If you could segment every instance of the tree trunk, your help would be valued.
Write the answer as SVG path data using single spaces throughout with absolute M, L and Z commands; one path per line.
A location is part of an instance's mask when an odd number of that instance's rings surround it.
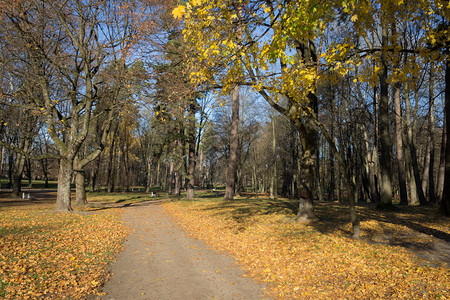
M 225 191 L 224 200 L 233 200 L 234 198 L 235 180 L 237 164 L 238 137 L 239 117 L 239 85 L 236 85 L 232 93 L 232 114 L 231 123 L 230 146 L 230 154 L 228 162 L 226 177 L 226 187 Z
M 160 163 L 159 159 L 158 159 L 156 171 L 156 186 L 160 188 L 161 187 L 160 176 Z
M 438 177 L 436 193 L 436 201 L 439 205 L 440 204 L 442 200 L 444 187 L 445 167 L 446 145 L 447 140 L 446 125 L 446 119 L 445 110 L 444 113 L 444 119 L 443 126 L 441 143 L 440 160 L 438 174 L 437 178 Z
M 178 171 L 176 171 L 175 174 L 175 189 L 174 194 L 178 196 L 181 194 L 181 173 Z
M 147 158 L 147 174 L 146 189 L 146 193 L 149 193 L 151 189 L 152 182 L 152 178 L 151 167 L 152 162 L 150 158 L 151 157 Z
M 387 207 L 392 206 L 392 186 L 391 155 L 391 145 L 389 127 L 389 109 L 388 86 L 388 65 L 386 55 L 386 53 L 382 52 L 381 57 L 381 68 L 382 70 L 379 77 L 380 81 L 380 91 L 379 114 L 379 121 L 378 125 L 379 137 L 380 165 L 381 176 L 380 181 L 380 201 L 379 205 L 382 207 Z M 382 46 L 387 46 L 388 42 L 387 25 L 382 20 Z
M 434 114 L 434 69 L 432 64 L 430 70 L 429 103 L 429 112 L 428 127 L 429 131 L 428 142 L 430 148 L 429 153 L 430 160 L 429 158 L 428 179 L 428 201 L 431 203 L 435 203 L 435 197 L 434 174 L 435 149 L 435 141 L 434 137 L 435 131 L 434 121 L 435 123 Z
M 322 188 L 320 180 L 320 159 L 319 148 L 316 149 L 315 170 L 315 185 L 317 192 L 318 197 L 318 201 L 323 202 L 324 202 L 324 196 L 323 198 Z
M 446 61 L 445 76 L 445 103 L 444 107 L 446 119 L 446 140 L 445 163 L 445 169 L 444 186 L 442 198 L 439 209 L 439 213 L 445 216 L 450 217 L 450 140 L 449 136 L 450 130 L 450 124 L 449 120 L 450 116 L 450 61 L 448 60 Z
M 278 198 L 278 192 L 277 169 L 277 165 L 276 144 L 276 140 L 275 121 L 274 116 L 272 110 L 272 144 L 273 158 L 274 162 L 273 163 L 272 184 L 272 193 L 273 199 L 277 200 Z
M 13 190 L 11 196 L 13 198 L 20 198 L 21 188 L 21 183 L 22 175 L 24 170 L 26 159 L 26 157 L 21 153 L 16 153 L 16 160 L 14 161 L 12 177 Z M 31 147 L 31 143 L 28 141 L 26 137 L 21 137 L 21 140 L 19 144 L 19 148 L 24 151 L 24 152 L 29 153 Z
M 408 90 L 406 85 L 405 87 L 405 102 L 407 126 L 407 144 L 409 149 L 410 159 L 411 175 L 414 180 L 414 185 L 410 187 L 413 191 L 415 188 L 417 197 L 413 197 L 411 190 L 411 199 L 418 199 L 418 204 L 422 205 L 426 204 L 425 196 L 423 192 L 420 178 L 420 174 L 418 164 L 417 153 L 415 145 L 413 138 L 413 132 L 417 132 L 414 129 L 414 124 L 411 124 L 411 108 L 410 101 L 408 95 Z M 417 204 L 417 200 L 411 201 L 410 199 L 410 204 L 415 205 Z M 416 95 L 416 106 L 418 100 Z
M 329 151 L 330 169 L 330 181 L 329 186 L 328 201 L 333 203 L 334 199 L 334 194 L 336 186 L 335 173 L 335 161 L 334 154 L 331 148 L 332 147 L 328 147 Z M 334 142 L 335 139 L 335 128 L 336 102 L 335 98 L 337 93 L 335 93 L 335 89 L 333 87 L 333 92 L 331 96 L 331 114 L 330 135 Z
M 174 163 L 172 159 L 170 161 L 169 173 L 168 184 L 168 193 L 170 196 L 173 192 L 173 183 L 174 167 Z
M 188 135 L 189 142 L 188 149 L 188 169 L 187 175 L 188 179 L 186 195 L 186 199 L 194 199 L 195 174 L 195 161 L 196 139 L 195 141 L 196 133 L 196 119 L 195 121 L 196 104 L 195 99 L 191 101 L 189 106 Z
M 429 144 L 430 140 L 430 137 L 428 132 L 427 138 L 427 142 L 425 148 L 423 168 L 421 184 L 425 199 L 427 199 L 428 191 L 429 176 L 431 155 L 431 148 L 430 150 L 431 145 Z M 420 152 L 419 155 L 420 157 Z
M 82 171 L 75 171 L 76 183 L 76 197 L 75 201 L 76 205 L 81 206 L 86 205 L 87 203 L 86 193 L 85 186 L 85 178 L 84 171 L 80 170 Z
M 203 166 L 204 162 L 203 148 L 199 149 L 199 184 L 201 188 L 204 188 L 205 186 L 205 182 L 204 177 L 205 179 L 204 172 Z
M 295 123 L 299 131 L 303 149 L 302 158 L 302 174 L 304 178 L 304 181 L 299 180 L 301 183 L 302 191 L 299 195 L 299 209 L 297 215 L 297 220 L 304 222 L 315 221 L 318 217 L 314 214 L 313 205 L 313 201 L 314 195 L 313 191 L 315 182 L 315 166 L 318 137 L 318 129 L 311 117 L 307 117 L 304 125 L 300 119 L 293 120 Z M 317 113 L 317 98 L 315 94 L 310 93 L 309 96 L 311 106 L 314 112 Z
M 73 167 L 73 159 L 62 156 L 60 159 L 60 164 L 59 168 L 58 181 L 57 195 L 56 204 L 56 211 L 65 212 L 72 211 L 71 202 L 71 179 Z
M 402 116 L 401 108 L 400 93 L 400 88 L 399 83 L 394 83 L 394 92 L 395 114 L 395 133 L 396 151 L 397 155 L 396 155 L 398 167 L 398 178 L 400 194 L 400 205 L 408 205 L 408 199 L 406 186 L 405 173 L 405 164 L 403 156 L 403 144 L 402 133 L 403 133 L 401 116 Z
M 107 170 L 107 191 L 108 193 L 112 193 L 114 189 L 114 155 L 115 153 L 114 148 L 115 144 L 115 140 L 113 139 L 111 144 L 109 154 L 109 158 Z

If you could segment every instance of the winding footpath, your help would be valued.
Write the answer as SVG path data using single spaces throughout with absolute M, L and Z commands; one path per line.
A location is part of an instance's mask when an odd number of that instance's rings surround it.
M 133 230 L 124 245 L 124 249 L 119 255 L 111 270 L 112 274 L 110 279 L 105 285 L 103 291 L 107 294 L 101 298 L 107 300 L 138 299 L 263 299 L 263 287 L 251 279 L 242 277 L 243 273 L 230 257 L 219 253 L 207 247 L 203 242 L 189 238 L 163 210 L 159 204 L 154 202 L 147 202 L 133 205 L 125 208 L 124 219 L 125 224 Z

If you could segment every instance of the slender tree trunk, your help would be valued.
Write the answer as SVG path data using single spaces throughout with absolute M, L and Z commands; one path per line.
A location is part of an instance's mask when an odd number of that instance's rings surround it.
M 109 158 L 107 170 L 107 191 L 108 193 L 112 193 L 114 189 L 114 156 L 115 152 L 114 150 L 115 144 L 115 140 L 113 139 L 111 144 L 109 154 Z
M 320 157 L 319 150 L 317 147 L 316 151 L 315 168 L 315 185 L 317 189 L 318 201 L 323 202 L 324 202 L 324 200 L 321 183 L 320 180 Z
M 158 159 L 156 171 L 156 185 L 159 187 L 161 187 L 160 174 L 160 163 L 159 159 Z
M 151 166 L 152 162 L 149 156 L 147 159 L 147 170 L 146 193 L 149 193 L 151 188 L 152 182 L 152 173 Z
M 278 193 L 277 168 L 277 163 L 276 144 L 276 140 L 275 121 L 274 116 L 272 110 L 272 142 L 273 160 L 274 160 L 273 164 L 272 183 L 272 195 L 275 200 L 278 199 Z
M 204 177 L 205 179 L 204 172 L 204 165 L 203 167 L 204 161 L 204 157 L 203 150 L 201 147 L 199 150 L 199 183 L 202 189 L 203 188 L 205 187 L 205 182 Z
M 173 192 L 173 185 L 174 167 L 174 163 L 172 158 L 170 161 L 169 173 L 168 186 L 168 193 L 170 196 Z
M 402 137 L 403 129 L 401 117 L 402 115 L 401 109 L 400 92 L 400 88 L 399 83 L 394 83 L 394 92 L 395 114 L 395 126 L 396 130 L 395 135 L 396 147 L 396 151 L 397 155 L 396 155 L 398 167 L 398 178 L 400 194 L 400 205 L 408 205 L 408 199 L 406 185 L 405 174 L 405 164 L 403 156 L 403 141 Z
M 428 123 L 429 133 L 429 137 L 428 143 L 430 148 L 429 155 L 430 159 L 429 160 L 428 185 L 428 199 L 430 203 L 435 203 L 435 196 L 434 173 L 435 149 L 435 128 L 434 121 L 435 123 L 434 114 L 434 69 L 432 64 L 430 68 L 429 99 L 429 116 Z
M 450 116 L 450 61 L 448 60 L 446 61 L 445 76 L 445 103 L 444 107 L 446 119 L 446 140 L 445 163 L 444 188 L 442 197 L 439 209 L 439 213 L 445 216 L 450 217 L 450 140 L 449 136 L 450 130 L 450 124 L 449 120 Z
M 330 169 L 330 181 L 329 188 L 328 201 L 330 202 L 334 201 L 334 195 L 336 186 L 335 169 L 335 161 L 334 154 L 331 148 L 332 147 L 328 147 L 329 151 Z M 331 115 L 330 134 L 333 141 L 335 140 L 335 127 L 336 103 L 335 98 L 337 94 L 336 92 L 335 94 L 335 90 L 333 87 L 333 93 L 331 97 Z
M 44 177 L 45 182 L 44 186 L 45 188 L 49 188 L 49 184 L 48 171 L 48 161 L 47 159 L 43 159 L 42 161 L 41 159 L 41 165 Z
M 232 114 L 231 123 L 230 146 L 230 154 L 228 162 L 226 177 L 226 187 L 225 191 L 224 200 L 233 200 L 234 198 L 235 181 L 237 162 L 238 138 L 239 116 L 239 85 L 235 85 L 232 95 Z
M 379 117 L 378 109 L 379 97 L 377 90 L 377 85 L 374 88 L 374 102 L 373 106 L 374 114 L 373 112 L 374 120 L 374 138 L 373 149 L 372 153 L 373 163 L 374 185 L 373 189 L 374 189 L 375 200 L 376 204 L 380 202 L 380 183 L 381 173 L 380 168 L 379 147 L 378 143 L 379 139 L 379 133 L 378 129 Z
M 439 165 L 437 186 L 436 193 L 436 201 L 439 205 L 440 204 L 442 200 L 444 187 L 445 167 L 446 145 L 447 141 L 446 140 L 447 136 L 446 129 L 446 120 L 447 118 L 444 110 L 444 118 L 441 142 L 440 160 Z
M 85 187 L 85 178 L 84 171 L 80 170 L 81 171 L 75 171 L 76 183 L 76 197 L 75 201 L 76 205 L 82 206 L 87 204 L 86 192 Z
M 65 212 L 72 211 L 71 202 L 71 179 L 73 171 L 73 158 L 69 158 L 65 156 L 61 156 L 59 169 L 58 180 L 57 196 L 56 203 L 56 211 Z
M 379 114 L 379 120 L 378 127 L 379 135 L 380 167 L 381 175 L 380 182 L 380 201 L 379 205 L 382 207 L 387 207 L 392 206 L 392 186 L 391 155 L 391 145 L 389 127 L 389 110 L 388 87 L 388 65 L 386 55 L 386 53 L 382 52 L 381 57 L 381 68 L 382 70 L 379 77 L 380 79 L 380 91 Z M 382 46 L 388 46 L 388 39 L 387 26 L 383 20 L 382 23 Z
M 26 157 L 21 153 L 16 153 L 16 160 L 14 161 L 12 177 L 13 190 L 11 196 L 13 198 L 18 198 L 20 197 L 21 189 L 21 183 L 22 175 L 24 170 L 26 159 Z M 21 140 L 19 144 L 19 148 L 25 152 L 27 153 L 30 151 L 31 145 L 30 141 L 25 137 L 21 137 Z
M 421 186 L 422 186 L 422 190 L 426 199 L 427 199 L 428 191 L 429 176 L 431 155 L 431 145 L 429 144 L 430 140 L 429 132 L 427 136 L 427 141 L 425 149 L 424 158 L 423 168 Z
M 195 138 L 196 134 L 196 119 L 195 121 L 196 104 L 195 99 L 190 102 L 189 108 L 189 114 L 188 137 L 189 141 L 188 150 L 188 170 L 187 175 L 188 179 L 186 197 L 188 199 L 194 199 L 195 174 L 195 160 L 196 152 L 195 154 L 196 146 L 196 142 Z

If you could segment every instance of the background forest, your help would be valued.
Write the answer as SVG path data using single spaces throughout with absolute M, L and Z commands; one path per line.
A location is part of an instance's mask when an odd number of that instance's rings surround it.
M 442 0 L 339 1 L 203 0 L 179 1 L 131 0 L 98 1 L 94 0 L 54 1 L 50 0 L 6 1 L 0 3 L 1 165 L 2 188 L 12 188 L 14 197 L 21 197 L 21 178 L 27 179 L 30 188 L 35 180 L 58 180 L 57 211 L 71 210 L 70 185 L 76 183 L 76 204 L 86 203 L 85 187 L 92 192 L 143 189 L 147 192 L 161 190 L 177 195 L 186 190 L 186 198 L 194 198 L 195 189 L 218 189 L 225 186 L 225 199 L 232 199 L 235 193 L 269 193 L 275 200 L 279 196 L 299 199 L 298 220 L 315 220 L 313 200 L 350 203 L 354 234 L 358 235 L 358 222 L 354 207 L 357 202 L 371 202 L 387 209 L 394 204 L 439 206 L 442 214 L 450 216 L 450 159 L 445 116 L 450 107 L 450 72 L 448 60 L 450 3 Z

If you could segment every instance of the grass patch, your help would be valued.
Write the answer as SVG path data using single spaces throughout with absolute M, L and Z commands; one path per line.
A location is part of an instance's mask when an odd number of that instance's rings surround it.
M 321 221 L 308 224 L 295 222 L 296 202 L 285 199 L 277 201 L 266 198 L 257 199 L 241 197 L 234 201 L 224 201 L 218 198 L 200 198 L 195 201 L 178 201 L 164 204 L 165 209 L 175 217 L 181 226 L 195 237 L 206 241 L 208 245 L 222 251 L 227 251 L 237 258 L 249 275 L 269 285 L 268 294 L 274 298 L 287 299 L 444 299 L 450 298 L 449 287 L 450 281 L 448 267 L 444 262 L 449 256 L 429 256 L 438 260 L 434 261 L 427 260 L 417 254 L 433 250 L 433 245 L 439 242 L 448 243 L 446 239 L 450 233 L 450 223 L 448 219 L 436 217 L 433 208 L 404 207 L 396 211 L 379 211 L 372 205 L 359 206 L 358 211 L 361 217 L 362 240 L 353 240 L 348 238 L 351 228 L 347 206 L 332 203 L 316 204 L 316 212 Z
M 32 180 L 32 187 L 30 188 L 37 189 L 57 189 L 57 181 L 49 181 L 48 183 L 48 187 L 45 187 L 45 181 L 43 180 Z M 7 178 L 0 178 L 0 182 L 2 189 L 4 189 L 8 187 L 9 181 Z M 21 187 L 24 188 L 29 188 L 29 181 L 26 179 L 22 179 L 21 182 Z M 74 185 L 72 185 L 73 189 Z

